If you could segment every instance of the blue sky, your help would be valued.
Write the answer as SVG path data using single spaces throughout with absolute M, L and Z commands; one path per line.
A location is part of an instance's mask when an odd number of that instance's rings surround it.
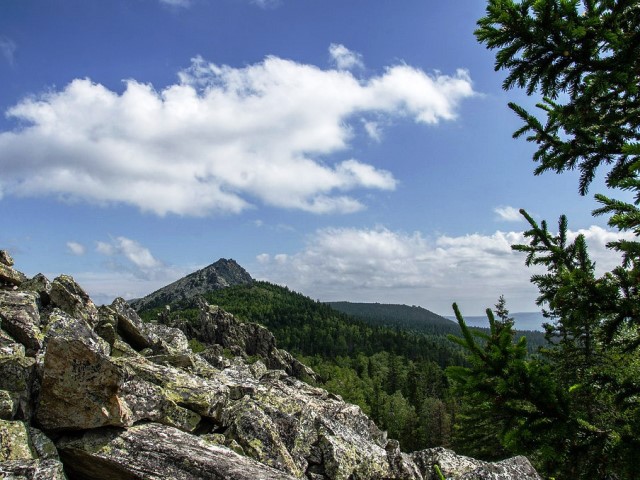
M 519 123 L 507 107 L 508 100 L 530 107 L 536 102 L 517 91 L 501 91 L 502 73 L 493 72 L 493 55 L 476 42 L 472 32 L 485 7 L 484 1 L 378 0 L 57 0 L 45 1 L 3 0 L 0 11 L 0 247 L 8 249 L 24 273 L 72 274 L 97 302 L 142 296 L 221 257 L 235 259 L 256 278 L 282 283 L 316 299 L 410 303 L 447 315 L 454 300 L 465 313 L 477 315 L 504 293 L 512 311 L 533 311 L 536 294 L 521 256 L 509 250 L 510 243 L 521 241 L 525 225 L 514 212 L 520 207 L 554 224 L 560 213 L 567 213 L 572 231 L 586 233 L 599 267 L 608 268 L 617 261 L 603 247 L 612 237 L 603 220 L 590 217 L 595 201 L 578 195 L 575 174 L 533 176 L 532 146 L 510 138 Z M 595 182 L 592 192 L 605 188 Z

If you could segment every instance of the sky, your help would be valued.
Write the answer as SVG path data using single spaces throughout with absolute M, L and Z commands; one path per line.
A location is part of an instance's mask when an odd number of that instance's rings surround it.
M 524 242 L 521 208 L 555 226 L 559 215 L 567 214 L 572 234 L 584 233 L 600 272 L 613 267 L 620 260 L 604 246 L 616 236 L 602 219 L 589 215 L 596 206 L 591 194 L 606 189 L 596 180 L 589 195 L 580 197 L 575 173 L 534 175 L 533 146 L 510 136 L 521 125 L 506 105 L 510 100 L 531 109 L 539 99 L 501 88 L 504 72 L 494 72 L 494 55 L 476 42 L 473 31 L 485 8 L 485 1 L 368 0 L 2 0 L 0 12 L 0 248 L 9 250 L 18 269 L 31 276 L 41 272 L 51 279 L 63 273 L 72 275 L 97 303 L 143 296 L 220 258 L 235 258 L 254 278 L 282 284 L 318 300 L 415 304 L 448 316 L 457 301 L 463 314 L 478 315 L 504 295 L 511 311 L 536 311 L 536 293 L 522 255 L 511 250 L 509 245 Z

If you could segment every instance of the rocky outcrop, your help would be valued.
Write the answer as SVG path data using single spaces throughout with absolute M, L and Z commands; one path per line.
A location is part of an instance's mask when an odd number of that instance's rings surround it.
M 287 352 L 277 348 L 275 338 L 269 330 L 257 323 L 244 323 L 239 321 L 235 317 L 216 306 L 207 305 L 203 298 L 197 298 L 200 309 L 200 314 L 197 322 L 182 322 L 176 325 L 189 337 L 196 339 L 204 344 L 221 346 L 235 356 L 247 357 L 258 357 L 266 364 L 269 369 L 278 370 L 283 370 L 288 374 L 300 378 L 316 378 L 315 373 L 292 356 Z
M 356 406 L 299 379 L 314 373 L 277 347 L 273 335 L 261 326 L 241 322 L 219 308 L 201 302 L 200 320 L 181 329 L 169 325 L 144 323 L 122 298 L 98 309 L 85 292 L 68 275 L 49 281 L 41 275 L 16 283 L 4 283 L 0 298 L 0 478 L 41 479 L 214 479 L 237 480 L 262 479 L 356 480 L 373 479 L 422 480 L 436 478 L 436 464 L 447 479 L 539 479 L 523 456 L 492 464 L 462 457 L 441 448 L 406 454 Z M 196 338 L 205 350 L 194 354 L 187 338 Z
M 171 427 L 154 424 L 141 424 L 128 429 L 106 428 L 87 432 L 78 437 L 63 437 L 58 443 L 63 460 L 68 467 L 68 471 L 76 478 L 88 478 L 96 480 L 125 480 L 133 479 L 162 480 L 166 479 L 179 480 L 204 479 L 209 480 L 254 480 L 258 479 L 271 480 L 291 480 L 295 478 L 227 448 Z
M 188 275 L 142 298 L 129 301 L 130 305 L 137 310 L 162 307 L 177 301 L 184 301 L 211 291 L 229 286 L 250 284 L 254 281 L 248 272 L 232 259 L 219 259 L 218 261 L 202 269 Z

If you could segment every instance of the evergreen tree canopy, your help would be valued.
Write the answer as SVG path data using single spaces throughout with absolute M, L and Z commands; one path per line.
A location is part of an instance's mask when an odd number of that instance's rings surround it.
M 485 17 L 479 20 L 476 37 L 496 52 L 496 69 L 508 72 L 503 88 L 524 87 L 529 95 L 541 94 L 536 115 L 513 103 L 509 105 L 524 124 L 513 134 L 537 145 L 535 174 L 580 170 L 579 193 L 585 195 L 599 167 L 606 167 L 606 182 L 609 189 L 633 193 L 633 204 L 596 194 L 600 206 L 593 215 L 609 215 L 609 225 L 628 235 L 607 245 L 624 256 L 621 265 L 598 278 L 583 235 L 569 240 L 567 218 L 560 217 L 557 234 L 550 232 L 545 221 L 539 224 L 522 209 L 530 228 L 525 234 L 529 244 L 512 246 L 516 250 L 527 254 L 525 264 L 545 266 L 547 272 L 531 277 L 541 293 L 537 301 L 550 323 L 546 325 L 548 345 L 537 358 L 524 358 L 521 344 L 512 342 L 509 323 L 500 328 L 490 311 L 491 334 L 478 344 L 455 309 L 464 335 L 458 342 L 469 351 L 472 369 L 454 368 L 449 371 L 467 404 L 491 425 L 499 425 L 500 446 L 507 454 L 520 453 L 529 454 L 543 473 L 561 478 L 636 478 L 640 452 L 640 241 L 640 98 L 640 2 L 624 0 L 489 0 Z

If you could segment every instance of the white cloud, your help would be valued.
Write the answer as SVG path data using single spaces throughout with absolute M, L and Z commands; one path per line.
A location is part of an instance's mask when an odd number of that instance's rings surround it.
M 381 142 L 382 136 L 381 129 L 379 123 L 375 121 L 368 121 L 363 119 L 362 121 L 366 132 L 371 139 L 377 142 Z
M 360 69 L 364 68 L 364 64 L 361 55 L 348 49 L 348 48 L 341 44 L 334 44 L 332 43 L 329 48 L 329 53 L 333 64 L 340 70 L 351 70 L 359 68 Z
M 190 0 L 158 0 L 161 2 L 160 3 L 173 7 L 180 7 L 185 8 L 189 7 L 191 3 Z
M 15 52 L 17 48 L 16 44 L 10 39 L 6 37 L 0 36 L 0 52 L 4 58 L 10 65 L 14 65 L 14 60 Z
M 495 208 L 494 211 L 496 214 L 496 219 L 500 221 L 515 222 L 520 222 L 524 220 L 524 217 L 520 214 L 519 210 L 513 207 L 509 206 L 501 206 Z
M 258 6 L 259 7 L 265 9 L 270 9 L 279 7 L 282 3 L 282 1 L 280 0 L 251 0 L 251 3 Z
M 139 277 L 151 279 L 165 278 L 167 267 L 160 261 L 153 257 L 149 249 L 135 241 L 125 237 L 120 236 L 110 240 L 109 242 L 97 242 L 96 251 L 101 254 L 110 257 L 117 257 L 108 265 L 114 270 L 120 270 L 126 272 L 130 272 Z M 121 263 L 122 260 L 126 260 L 126 263 Z
M 526 243 L 522 232 L 496 232 L 491 235 L 472 234 L 455 237 L 443 235 L 431 239 L 417 232 L 409 234 L 381 228 L 369 229 L 340 228 L 319 230 L 309 241 L 305 249 L 293 254 L 276 256 L 261 254 L 256 276 L 287 285 L 312 297 L 324 300 L 344 300 L 374 302 L 418 304 L 445 315 L 450 315 L 452 302 L 457 301 L 467 314 L 482 314 L 485 308 L 493 306 L 499 295 L 505 294 L 512 311 L 535 311 L 536 288 L 529 281 L 533 273 L 542 271 L 541 267 L 527 268 L 524 264 L 525 256 L 511 249 L 511 244 Z M 570 233 L 572 239 L 580 232 L 587 238 L 591 255 L 601 274 L 619 263 L 620 256 L 606 249 L 606 243 L 619 236 L 615 233 L 593 226 L 588 229 Z
M 327 70 L 275 57 L 241 68 L 215 65 L 195 57 L 190 68 L 180 73 L 180 82 L 158 91 L 151 85 L 128 79 L 121 94 L 86 79 L 75 79 L 62 90 L 27 98 L 8 110 L 7 115 L 17 120 L 22 127 L 0 133 L 0 190 L 4 195 L 25 196 L 51 195 L 106 205 L 112 203 L 128 204 L 159 215 L 173 214 L 184 215 L 235 214 L 259 204 L 318 213 L 349 213 L 366 207 L 353 195 L 362 189 L 393 190 L 397 184 L 392 174 L 355 158 L 329 163 L 327 157 L 349 149 L 355 131 L 350 122 L 372 115 L 389 119 L 405 116 L 425 125 L 455 119 L 458 103 L 474 94 L 468 74 L 460 69 L 453 76 L 431 75 L 407 65 L 390 66 L 383 74 L 357 80 L 349 71 Z
M 66 245 L 70 253 L 74 255 L 80 256 L 84 255 L 86 251 L 86 247 L 84 245 L 74 241 L 67 241 Z

